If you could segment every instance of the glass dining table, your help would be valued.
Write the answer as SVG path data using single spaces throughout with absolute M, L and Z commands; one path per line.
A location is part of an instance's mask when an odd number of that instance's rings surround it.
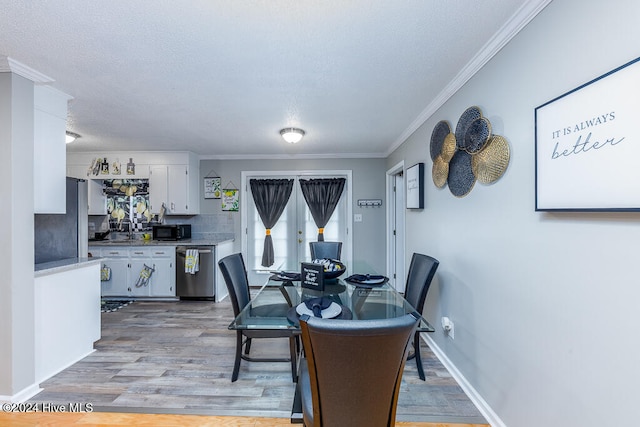
M 323 291 L 302 287 L 298 276 L 296 280 L 295 273 L 273 272 L 269 279 L 229 326 L 231 330 L 246 329 L 269 330 L 290 330 L 293 335 L 300 334 L 299 318 L 300 314 L 312 314 L 306 302 L 323 298 L 325 306 L 331 304 L 324 310 L 320 310 L 320 316 L 355 320 L 384 319 L 398 317 L 417 311 L 404 298 L 402 294 L 398 292 L 385 280 L 381 283 L 355 283 L 341 277 L 325 281 Z M 302 423 L 302 416 L 300 396 L 296 387 L 291 417 L 291 423 Z M 435 330 L 422 316 L 416 330 L 422 332 L 431 332 Z

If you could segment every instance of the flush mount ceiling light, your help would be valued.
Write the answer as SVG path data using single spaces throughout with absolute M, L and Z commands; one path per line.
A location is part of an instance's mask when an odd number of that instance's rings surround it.
M 294 144 L 300 141 L 306 133 L 302 129 L 290 127 L 291 128 L 285 128 L 280 131 L 280 135 L 282 136 L 285 141 L 291 144 Z
M 67 131 L 66 134 L 66 144 L 72 143 L 74 141 L 78 138 L 80 138 L 80 135 L 69 131 Z

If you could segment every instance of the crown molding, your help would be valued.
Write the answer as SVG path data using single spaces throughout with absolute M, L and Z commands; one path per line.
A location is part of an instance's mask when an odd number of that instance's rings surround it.
M 11 72 L 17 74 L 30 80 L 37 84 L 49 84 L 54 82 L 55 80 L 23 64 L 7 56 L 0 56 L 0 72 Z
M 553 0 L 537 0 L 525 2 L 521 7 L 482 48 L 471 60 L 441 92 L 436 97 L 394 142 L 387 151 L 387 157 L 403 143 L 443 105 L 514 37 Z
M 229 155 L 200 155 L 199 160 L 311 160 L 334 159 L 361 159 L 386 158 L 388 155 L 384 153 L 333 153 L 331 154 L 298 154 L 294 155 L 280 154 L 271 155 L 267 154 Z

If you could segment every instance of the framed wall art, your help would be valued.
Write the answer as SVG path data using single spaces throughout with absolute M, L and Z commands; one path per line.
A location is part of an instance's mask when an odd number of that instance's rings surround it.
M 227 189 L 222 189 L 222 200 L 221 211 L 232 211 L 236 212 L 239 211 L 239 189 Z
M 535 109 L 535 211 L 640 211 L 640 168 L 637 163 L 640 158 L 640 96 L 640 57 L 629 62 L 542 105 Z
M 204 177 L 204 199 L 220 199 L 222 194 L 221 189 L 221 177 Z
M 406 205 L 407 209 L 423 209 L 424 207 L 424 163 L 417 163 L 417 164 L 406 169 Z

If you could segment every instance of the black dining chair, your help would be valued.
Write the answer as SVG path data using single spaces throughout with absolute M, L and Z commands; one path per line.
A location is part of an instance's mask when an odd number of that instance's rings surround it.
M 414 253 L 408 271 L 404 296 L 407 301 L 421 314 L 422 314 L 427 294 L 432 281 L 439 265 L 439 261 L 432 257 L 424 254 Z M 413 340 L 413 353 L 409 355 L 408 360 L 415 358 L 419 376 L 423 380 L 425 380 L 425 376 L 420 353 L 420 332 L 415 332 Z
M 253 362 L 290 362 L 293 381 L 297 381 L 297 364 L 296 337 L 289 330 L 236 330 L 237 335 L 235 361 L 232 376 L 232 382 L 237 381 L 241 359 Z M 222 258 L 218 263 L 229 293 L 235 317 L 250 303 L 251 299 L 248 279 L 245 265 L 241 252 Z M 252 338 L 282 338 L 289 338 L 290 358 L 254 358 L 249 356 Z M 289 304 L 271 304 L 253 308 L 251 314 L 259 317 L 261 313 L 278 311 L 282 317 L 286 317 L 286 313 L 289 308 Z
M 319 259 L 331 259 L 340 260 L 342 246 L 342 242 L 337 242 L 320 241 L 316 242 L 309 242 L 310 251 L 312 260 Z
M 306 360 L 301 363 L 301 372 L 299 380 L 304 425 L 308 427 L 331 426 L 368 427 L 394 426 L 401 381 L 411 339 L 419 318 L 417 313 L 389 319 L 365 320 L 342 320 L 314 318 L 303 314 L 300 319 L 301 333 Z

